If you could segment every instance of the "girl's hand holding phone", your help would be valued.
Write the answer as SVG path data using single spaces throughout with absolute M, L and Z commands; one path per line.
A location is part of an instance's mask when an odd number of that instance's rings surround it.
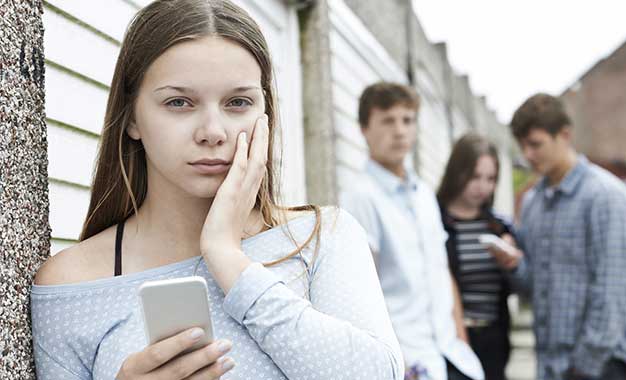
M 481 235 L 481 243 L 486 244 L 488 252 L 492 255 L 498 264 L 498 265 L 507 270 L 512 270 L 518 266 L 523 254 L 516 246 L 513 237 L 509 234 L 503 234 L 501 239 L 494 235 Z
M 117 380 L 133 380 L 137 379 L 146 380 L 196 380 L 217 380 L 236 365 L 232 359 L 224 356 L 231 348 L 232 344 L 228 341 L 219 340 L 201 348 L 183 355 L 179 355 L 201 339 L 204 333 L 202 329 L 193 328 L 169 338 L 148 346 L 143 350 L 129 356 L 124 362 L 116 377 Z
M 246 134 L 242 132 L 238 137 L 234 158 L 230 169 L 224 181 L 218 190 L 204 224 L 201 235 L 200 247 L 202 255 L 211 273 L 225 293 L 227 293 L 241 273 L 252 261 L 241 251 L 241 237 L 253 207 L 263 179 L 265 175 L 269 140 L 268 116 L 264 115 L 256 120 L 249 149 Z

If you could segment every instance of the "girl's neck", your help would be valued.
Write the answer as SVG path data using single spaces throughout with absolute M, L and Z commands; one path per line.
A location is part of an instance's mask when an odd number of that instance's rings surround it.
M 183 260 L 200 254 L 200 235 L 214 198 L 198 198 L 191 195 L 173 191 L 157 191 L 149 191 L 137 214 L 128 219 L 125 231 L 125 240 L 132 250 L 151 253 L 143 255 L 149 260 L 155 260 L 160 263 Z M 242 238 L 254 235 L 261 231 L 263 226 L 259 211 L 253 210 L 248 221 L 248 225 Z M 152 189 L 160 189 L 154 185 Z
M 209 198 L 208 199 L 179 197 L 179 199 L 171 199 L 175 197 L 161 197 L 152 193 L 148 192 L 147 196 L 139 210 L 136 219 L 141 234 L 157 237 L 176 237 L 177 241 L 181 242 L 197 240 L 199 237 L 205 220 L 212 203 L 213 199 Z
M 471 205 L 458 198 L 449 203 L 447 209 L 448 213 L 454 217 L 466 220 L 475 219 L 480 216 L 481 212 L 480 208 Z

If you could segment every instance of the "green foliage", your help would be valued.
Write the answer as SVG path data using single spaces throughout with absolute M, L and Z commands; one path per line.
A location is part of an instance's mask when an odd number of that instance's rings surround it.
M 518 167 L 515 167 L 513 171 L 513 189 L 515 194 L 517 194 L 521 191 L 525 189 L 529 184 L 535 180 L 535 175 L 530 170 Z

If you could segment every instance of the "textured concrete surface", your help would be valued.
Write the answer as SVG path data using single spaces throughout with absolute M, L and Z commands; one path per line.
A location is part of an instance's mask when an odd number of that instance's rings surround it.
M 0 0 L 0 379 L 34 379 L 29 314 L 29 289 L 35 272 L 48 255 L 50 231 L 48 223 L 47 157 L 46 126 L 44 120 L 44 74 L 42 4 L 41 0 L 25 1 Z
M 320 0 L 315 2 L 314 6 L 300 12 L 299 17 L 301 33 L 301 53 L 303 76 L 303 99 L 306 179 L 308 202 L 322 205 L 337 203 L 338 189 L 336 174 L 336 158 L 334 120 L 333 122 L 331 58 L 329 34 L 331 29 L 329 17 L 329 10 L 327 0 Z

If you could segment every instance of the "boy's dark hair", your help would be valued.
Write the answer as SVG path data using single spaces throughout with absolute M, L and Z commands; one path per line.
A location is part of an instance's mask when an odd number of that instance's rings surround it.
M 379 108 L 385 110 L 399 104 L 406 106 L 417 111 L 419 107 L 419 98 L 415 91 L 411 87 L 397 83 L 383 82 L 378 82 L 367 87 L 363 92 L 359 100 L 359 106 L 358 115 L 361 128 L 366 128 L 368 124 L 371 111 L 374 108 Z
M 548 94 L 543 93 L 539 93 L 532 96 L 523 103 L 515 112 L 510 125 L 512 132 L 516 139 L 526 138 L 532 129 L 542 129 L 554 136 L 566 126 L 571 125 L 571 121 L 563 106 L 562 102 L 557 98 Z

